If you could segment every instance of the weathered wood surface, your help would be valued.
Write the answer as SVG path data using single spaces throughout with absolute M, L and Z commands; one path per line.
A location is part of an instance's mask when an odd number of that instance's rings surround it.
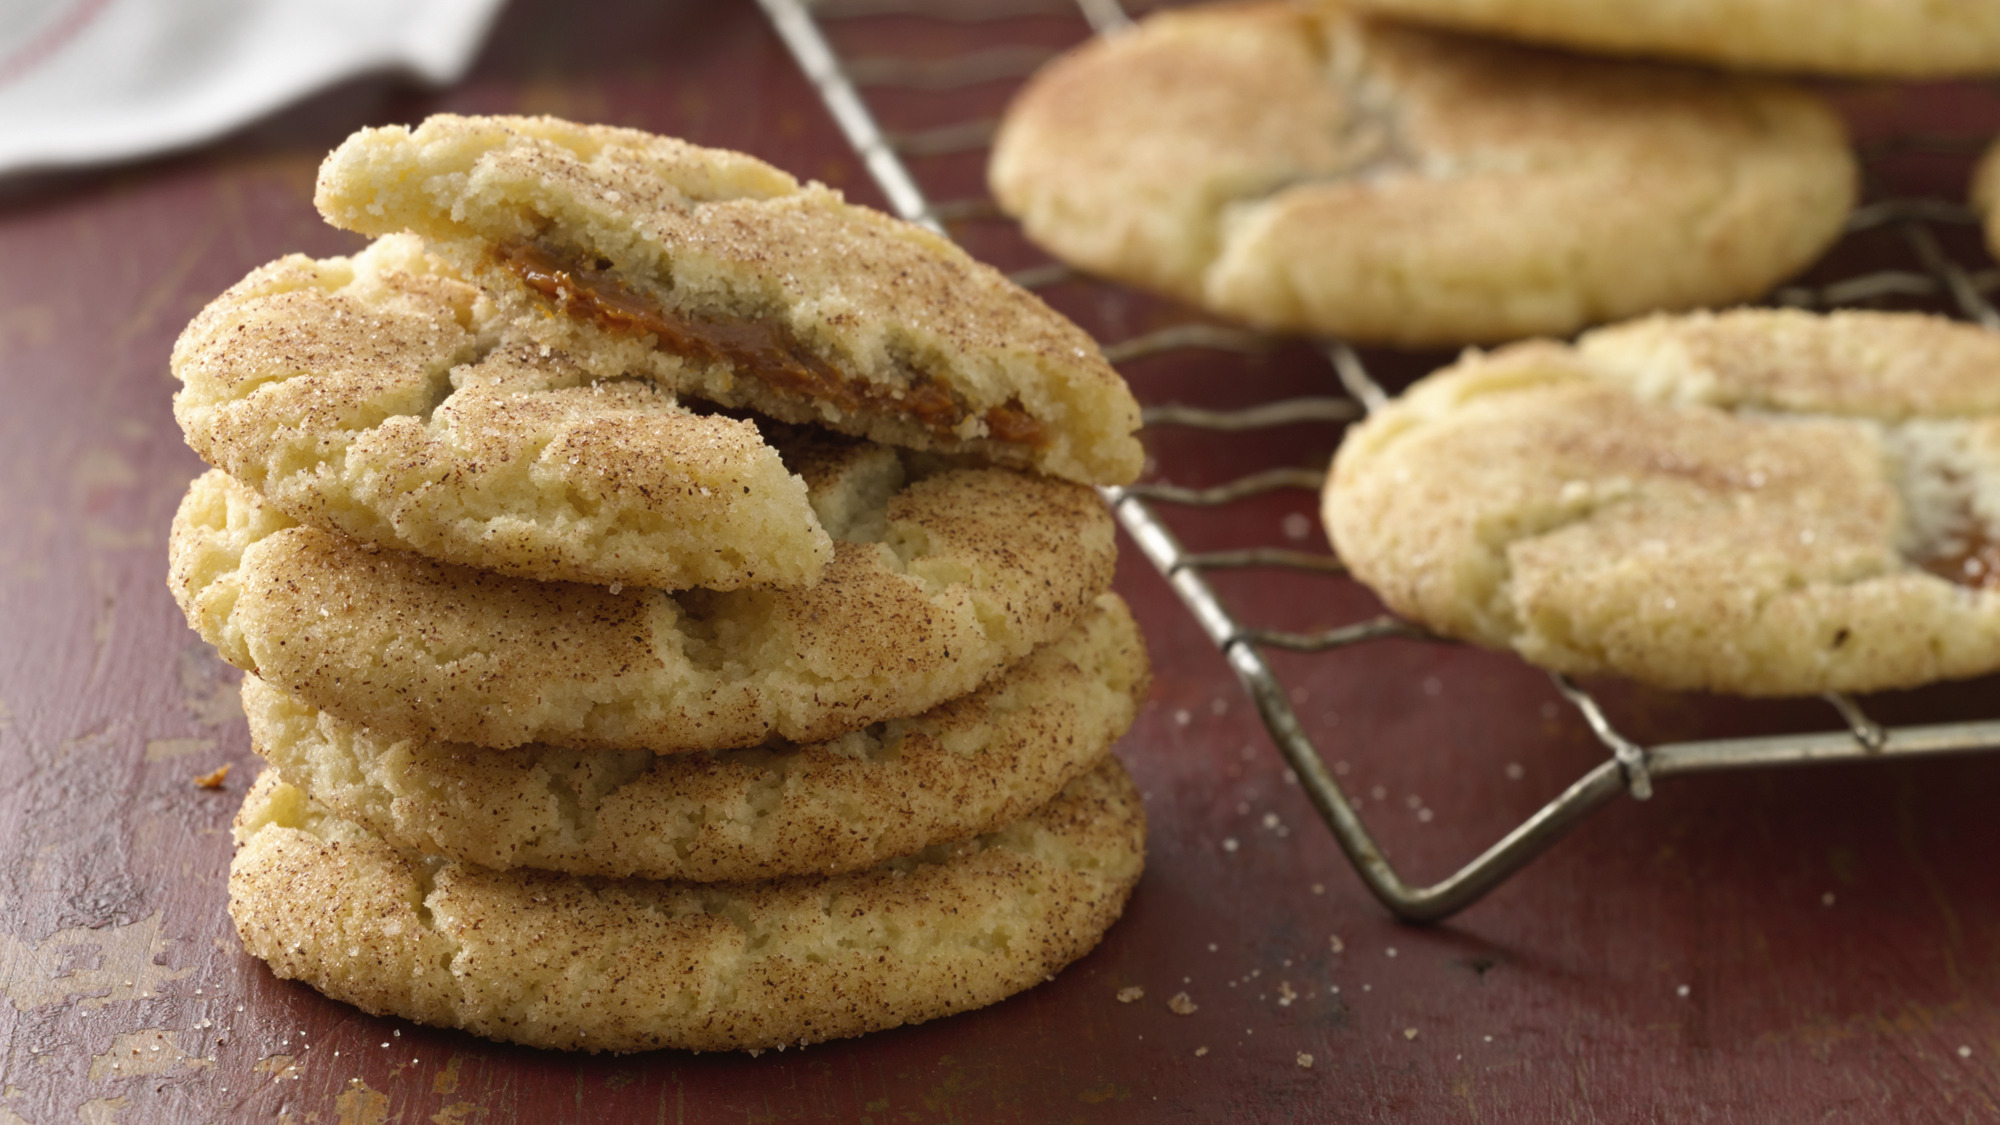
M 1150 798 L 1151 867 L 1125 918 L 1096 953 L 1051 983 L 982 1013 L 781 1055 L 588 1058 L 533 1052 L 360 1014 L 272 976 L 240 951 L 223 910 L 229 819 L 253 769 L 229 671 L 186 630 L 164 589 L 164 525 L 197 463 L 171 422 L 166 355 L 179 326 L 213 293 L 276 254 L 353 249 L 310 210 L 310 176 L 322 152 L 354 127 L 438 111 L 542 111 L 643 126 L 744 149 L 878 199 L 752 5 L 689 3 L 519 4 L 464 85 L 435 95 L 380 81 L 354 83 L 204 151 L 127 168 L 6 185 L 0 201 L 0 850 L 0 1121 L 673 1121 L 1962 1121 L 2000 1118 L 2000 756 L 1677 781 L 1649 804 L 1618 803 L 1488 901 L 1432 930 L 1395 925 L 1361 888 L 1285 772 L 1220 658 L 1130 547 L 1118 582 L 1147 629 L 1159 674 L 1154 698 L 1121 750 Z M 1295 698 L 1400 864 L 1431 877 L 1468 857 L 1598 760 L 1600 750 L 1542 677 L 1493 654 L 1392 642 L 1345 655 L 1280 661 Z M 1142 398 L 1224 405 L 1324 389 L 1324 372 L 1302 349 L 1245 361 L 1208 352 L 1132 364 Z M 1841 90 L 1864 139 L 1943 133 L 1964 142 L 2000 130 L 2000 101 L 1986 86 Z M 1335 430 L 1306 425 L 1246 442 L 1162 430 L 1153 449 L 1177 482 L 1210 483 L 1250 467 L 1322 463 Z M 1826 723 L 1819 706 L 1734 705 L 1610 687 L 1615 714 L 1645 739 Z M 1368 597 L 1339 582 L 1242 573 L 1219 581 L 1247 620 L 1304 629 L 1371 611 Z M 1299 492 L 1174 520 L 1191 545 L 1319 546 L 1311 496 Z M 1883 156 L 1873 194 L 1958 196 L 1971 159 L 1964 143 Z M 1077 284 L 1053 297 L 1110 340 L 1185 315 L 1131 296 Z M 893 124 L 913 129 L 992 109 L 1006 82 L 946 94 L 882 95 Z M 1994 680 L 1885 700 L 1884 713 L 1908 720 L 1995 713 Z M 1859 240 L 1815 277 L 1910 259 L 1892 229 Z M 982 35 L 978 28 L 877 20 L 918 50 L 945 52 Z M 918 162 L 939 197 L 976 191 L 976 155 Z M 1034 261 L 1004 228 L 970 224 L 961 233 L 1007 265 Z M 1074 18 L 1048 16 L 1015 30 L 1054 44 L 1081 34 Z M 1946 240 L 1960 261 L 1990 266 L 1969 228 Z M 192 776 L 234 763 L 225 792 L 196 790 Z M 1184 990 L 1198 1010 L 1176 1016 L 1166 1001 Z M 1389 362 L 1406 377 L 1435 356 Z

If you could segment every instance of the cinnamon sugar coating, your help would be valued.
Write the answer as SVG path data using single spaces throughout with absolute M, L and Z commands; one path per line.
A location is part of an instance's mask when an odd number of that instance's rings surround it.
M 456 861 L 407 856 L 360 827 L 324 811 L 268 771 L 253 788 L 235 825 L 239 848 L 230 874 L 231 914 L 246 948 L 277 973 L 368 1011 L 540 1047 L 601 1051 L 746 1049 L 808 1044 L 967 1011 L 1036 985 L 1090 950 L 1119 914 L 1143 866 L 1144 816 L 1137 791 L 1117 760 L 1109 758 L 1032 815 L 1000 830 L 847 875 L 733 884 L 608 880 L 527 871 L 495 872 Z
M 1573 346 L 1540 340 L 1467 357 L 1422 381 L 1350 432 L 1337 455 L 1324 500 L 1325 521 L 1339 555 L 1392 609 L 1446 634 L 1517 652 L 1532 662 L 1569 673 L 1615 673 L 1665 687 L 1772 696 L 1897 688 L 2000 670 L 2000 332 L 1915 314 L 1742 310 L 1652 318 L 1587 333 Z
M 243 696 L 255 750 L 312 799 L 402 848 L 501 869 L 526 867 L 580 874 L 715 881 L 845 872 L 999 827 L 1026 815 L 1100 760 L 1130 724 L 1148 679 L 1144 646 L 1123 602 L 1108 592 L 1073 627 L 981 688 L 924 712 L 821 743 L 676 755 L 531 747 L 509 750 L 386 738 L 318 711 L 251 676 L 244 680 Z
M 972 690 L 1036 647 L 1060 637 L 1109 583 L 1116 556 L 1110 517 L 1094 492 L 1083 486 L 1006 470 L 917 465 L 913 471 L 888 447 L 801 439 L 788 456 L 810 485 L 816 512 L 838 541 L 823 579 L 811 589 L 664 592 L 511 578 L 366 545 L 274 516 L 255 494 L 215 471 L 195 482 L 176 517 L 170 543 L 171 586 L 191 624 L 229 660 L 323 710 L 392 737 L 418 737 L 504 748 L 536 741 L 573 747 L 669 751 L 750 746 L 772 737 L 812 741 L 920 712 Z
M 809 508 L 804 488 L 747 422 L 691 412 L 647 380 L 595 376 L 564 351 L 500 338 L 492 304 L 409 235 L 394 235 L 353 257 L 315 261 L 295 254 L 256 271 L 207 306 L 179 337 L 171 364 L 182 384 L 175 413 L 192 448 L 302 523 L 438 559 L 536 579 L 726 589 L 749 585 L 810 585 L 832 556 L 831 542 Z
M 508 334 L 570 353 L 596 375 L 643 374 L 676 392 L 922 450 L 962 453 L 1087 483 L 1128 483 L 1141 468 L 1136 402 L 1089 337 L 1043 303 L 934 232 L 846 202 L 832 189 L 799 181 L 751 157 L 630 130 L 540 118 L 438 116 L 417 126 L 361 130 L 321 166 L 316 202 L 331 223 L 372 235 L 411 230 L 494 296 Z M 769 377 L 772 364 L 741 362 L 675 345 L 661 318 L 764 326 L 805 368 L 824 367 L 819 376 Z M 626 313 L 608 319 L 596 298 L 578 300 L 579 288 L 606 291 Z M 523 262 L 547 259 L 561 268 L 526 277 Z
M 1855 195 L 1856 169 L 1839 117 L 1817 96 L 1776 82 L 1538 51 L 1355 16 L 1343 5 L 1266 2 L 1192 6 L 1151 15 L 1128 34 L 1096 38 L 1037 73 L 1010 107 L 995 142 L 988 178 L 997 200 L 1043 248 L 1083 269 L 1156 290 L 1256 326 L 1400 345 L 1446 345 L 1571 332 L 1587 324 L 1665 308 L 1720 304 L 1754 297 L 1811 262 L 1838 234 Z

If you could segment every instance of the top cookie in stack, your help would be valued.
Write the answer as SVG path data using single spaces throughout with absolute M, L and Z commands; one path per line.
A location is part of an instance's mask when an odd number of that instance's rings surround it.
M 643 373 L 662 387 L 791 422 L 814 424 L 910 448 L 960 453 L 1086 483 L 1128 483 L 1140 468 L 1137 406 L 1087 334 L 938 234 L 844 202 L 837 192 L 806 184 L 749 157 L 626 130 L 579 126 L 558 120 L 434 117 L 419 127 L 365 130 L 334 151 L 322 168 L 315 202 L 330 222 L 369 235 L 412 231 L 490 295 L 512 337 L 569 354 L 599 378 Z
M 1116 559 L 1110 517 L 1090 487 L 1136 476 L 1138 411 L 1127 388 L 1083 332 L 942 238 L 859 207 L 747 157 L 626 130 L 540 119 L 444 117 L 355 135 L 324 164 L 317 199 L 328 219 L 378 238 L 352 258 L 286 258 L 254 272 L 196 316 L 175 348 L 176 418 L 213 471 L 195 481 L 174 522 L 171 585 L 192 626 L 245 671 L 255 748 L 273 765 L 240 816 L 231 906 L 247 946 L 281 972 L 365 1007 L 538 1045 L 602 1049 L 760 1047 L 857 1033 L 985 1004 L 1043 979 L 1090 948 L 1121 906 L 1142 864 L 1143 813 L 1108 748 L 1130 722 L 1147 680 L 1142 641 L 1109 584 Z M 702 975 L 652 982 L 530 969 L 554 933 L 587 965 L 639 948 L 662 962 L 699 961 Z M 836 950 L 802 930 L 830 899 L 864 903 Z M 536 936 L 495 939 L 519 910 Z M 785 993 L 751 1003 L 755 980 Z

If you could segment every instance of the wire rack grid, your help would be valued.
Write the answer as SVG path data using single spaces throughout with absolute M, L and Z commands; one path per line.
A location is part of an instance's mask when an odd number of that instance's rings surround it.
M 1721 770 L 1935 755 L 2000 747 L 2000 720 L 1887 727 L 1846 694 L 1824 696 L 1839 724 L 1825 731 L 1641 745 L 1618 730 L 1597 697 L 1562 675 L 1552 676 L 1558 694 L 1577 710 L 1608 756 L 1454 874 L 1428 886 L 1414 886 L 1397 873 L 1302 724 L 1265 651 L 1323 653 L 1391 638 L 1452 644 L 1406 621 L 1379 615 L 1307 634 L 1240 624 L 1207 577 L 1220 570 L 1263 566 L 1340 580 L 1346 571 L 1333 555 L 1269 548 L 1190 552 L 1183 549 L 1155 506 L 1218 507 L 1283 489 L 1321 489 L 1324 472 L 1279 468 L 1199 489 L 1155 482 L 1099 490 L 1129 535 L 1174 590 L 1237 675 L 1300 784 L 1371 892 L 1396 916 L 1412 923 L 1440 920 L 1478 900 L 1622 793 L 1647 801 L 1657 780 Z M 945 234 L 947 222 L 998 217 L 988 199 L 929 200 L 904 158 L 984 150 L 996 125 L 989 117 L 903 133 L 885 131 L 860 91 L 867 86 L 933 90 L 1025 77 L 1056 53 L 1044 46 L 999 44 L 941 59 L 837 54 L 823 25 L 879 17 L 907 17 L 995 27 L 1019 17 L 1078 11 L 1095 34 L 1118 34 L 1133 22 L 1116 0 L 852 0 L 758 0 L 877 185 L 902 217 Z M 1942 200 L 1890 198 L 1856 209 L 1846 233 L 1895 230 L 1917 269 L 1877 269 L 1815 287 L 1789 286 L 1772 294 L 1773 303 L 1825 309 L 1894 296 L 1938 299 L 1969 320 L 2000 329 L 2000 314 L 1985 296 L 2000 287 L 2000 269 L 1967 270 L 1946 254 L 1932 228 L 1977 224 L 1969 208 Z M 1237 433 L 1313 421 L 1348 422 L 1378 407 L 1389 398 L 1353 348 L 1337 340 L 1317 345 L 1343 395 L 1292 398 L 1228 411 L 1166 403 L 1146 406 L 1145 424 Z M 1270 344 L 1256 333 L 1190 322 L 1104 345 L 1105 356 L 1118 365 L 1191 347 L 1252 353 Z M 1032 290 L 1072 279 L 1075 273 L 1055 263 L 1016 272 L 1013 279 Z M 1963 150 L 1961 141 L 1902 138 L 1892 146 Z

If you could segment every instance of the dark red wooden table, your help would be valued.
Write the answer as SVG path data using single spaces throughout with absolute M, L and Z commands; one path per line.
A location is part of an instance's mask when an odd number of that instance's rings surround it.
M 1651 803 L 1618 803 L 1489 899 L 1441 927 L 1398 926 L 1368 897 L 1293 784 L 1222 660 L 1130 545 L 1118 583 L 1146 626 L 1158 672 L 1154 697 L 1120 750 L 1149 797 L 1151 865 L 1129 911 L 1099 950 L 1051 983 L 982 1013 L 784 1054 L 585 1057 L 535 1052 L 362 1014 L 273 977 L 239 949 L 223 908 L 229 820 L 254 768 L 229 671 L 186 629 L 165 590 L 164 527 L 197 464 L 172 423 L 166 356 L 180 325 L 214 293 L 280 252 L 345 253 L 359 242 L 319 222 L 308 198 L 318 158 L 352 128 L 440 111 L 543 112 L 646 127 L 745 150 L 881 202 L 753 5 L 689 3 L 517 4 L 465 83 L 438 94 L 379 79 L 356 82 L 199 152 L 118 169 L 0 184 L 0 837 L 0 1125 L 80 1121 L 866 1121 L 1964 1121 L 2000 1119 L 2000 756 L 1706 778 L 1665 784 Z M 1421 877 L 1445 874 L 1597 761 L 1603 752 L 1542 676 L 1494 654 L 1397 642 L 1280 663 L 1296 704 L 1401 867 Z M 1981 85 L 1836 89 L 1876 159 L 1872 195 L 1960 195 L 1973 141 L 2000 129 L 2000 97 Z M 1145 361 L 1128 369 L 1143 399 L 1226 406 L 1327 389 L 1324 367 L 1301 347 L 1246 360 L 1197 352 Z M 1819 705 L 1735 704 L 1600 685 L 1621 724 L 1645 740 L 1829 725 Z M 1323 464 L 1336 430 L 1302 425 L 1245 442 L 1165 429 L 1151 440 L 1168 476 L 1198 485 L 1271 464 Z M 1247 572 L 1217 580 L 1247 621 L 1307 629 L 1374 611 L 1352 586 Z M 1172 520 L 1189 545 L 1319 546 L 1311 495 L 1289 493 Z M 1050 298 L 1114 341 L 1186 315 L 1131 295 L 1068 284 Z M 1993 679 L 1871 702 L 1884 718 L 1916 722 L 2000 714 Z M 885 94 L 883 113 L 911 129 L 960 119 L 1003 96 L 1006 82 L 943 94 Z M 976 154 L 918 161 L 926 186 L 945 199 L 977 190 Z M 1906 252 L 1890 230 L 1860 239 L 1814 275 L 1822 281 Z M 890 20 L 918 53 L 966 47 L 979 28 Z M 1035 261 L 1006 228 L 971 222 L 958 233 L 1005 266 Z M 1053 44 L 1082 35 L 1075 17 L 1046 15 L 1016 30 Z M 1946 249 L 1972 267 L 1991 265 L 1967 228 Z M 195 789 L 194 775 L 234 763 L 224 792 Z M 1436 356 L 1382 361 L 1404 379 Z

